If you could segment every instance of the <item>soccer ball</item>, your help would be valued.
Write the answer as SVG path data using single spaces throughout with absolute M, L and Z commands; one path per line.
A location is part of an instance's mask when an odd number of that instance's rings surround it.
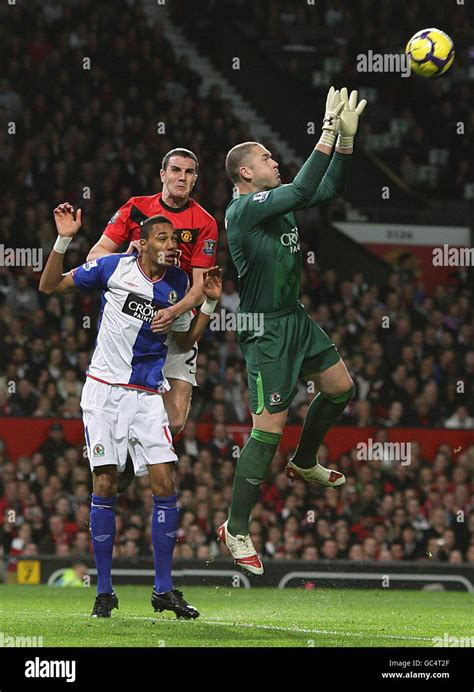
M 445 73 L 450 68 L 454 61 L 455 54 L 454 45 L 451 39 L 447 34 L 440 30 L 435 28 L 429 28 L 417 32 L 409 41 L 405 50 L 406 54 L 410 56 L 411 70 L 421 76 L 428 77 L 439 76 Z

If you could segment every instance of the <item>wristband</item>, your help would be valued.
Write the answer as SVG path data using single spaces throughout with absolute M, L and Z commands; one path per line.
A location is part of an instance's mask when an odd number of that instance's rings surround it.
M 342 148 L 352 148 L 354 143 L 354 137 L 352 136 L 344 136 L 340 134 L 339 134 L 336 146 Z
M 60 254 L 64 254 L 66 251 L 72 239 L 73 238 L 61 236 L 58 235 L 58 236 L 53 247 L 53 250 Z
M 205 314 L 205 315 L 209 316 L 213 313 L 216 306 L 218 302 L 217 300 L 210 300 L 206 298 L 206 299 L 200 308 L 201 313 Z
M 323 130 L 321 136 L 319 140 L 319 143 L 330 147 L 331 148 L 333 147 L 336 140 L 336 134 L 329 130 Z

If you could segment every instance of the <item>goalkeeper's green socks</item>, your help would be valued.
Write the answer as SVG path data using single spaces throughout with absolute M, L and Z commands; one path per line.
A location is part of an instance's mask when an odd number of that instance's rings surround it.
M 252 429 L 251 435 L 243 449 L 237 462 L 234 480 L 231 507 L 227 529 L 232 536 L 247 535 L 250 514 L 258 496 L 261 484 L 275 455 L 282 434 L 268 432 Z
M 355 388 L 353 385 L 350 390 L 340 395 L 331 396 L 320 393 L 313 399 L 308 409 L 304 423 L 298 447 L 292 461 L 297 467 L 304 469 L 308 469 L 315 466 L 317 451 L 328 431 L 339 418 L 346 407 L 347 403 L 353 396 L 355 392 Z

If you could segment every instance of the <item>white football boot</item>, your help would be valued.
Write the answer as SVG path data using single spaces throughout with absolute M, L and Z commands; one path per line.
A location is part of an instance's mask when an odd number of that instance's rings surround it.
M 346 477 L 340 472 L 323 467 L 317 461 L 316 465 L 308 469 L 303 469 L 297 466 L 290 460 L 285 469 L 287 477 L 293 480 L 301 480 L 316 483 L 325 487 L 335 487 L 340 486 L 346 483 Z
M 249 534 L 233 536 L 227 530 L 228 519 L 224 524 L 219 527 L 217 531 L 218 539 L 224 543 L 232 555 L 236 564 L 249 573 L 257 575 L 262 575 L 264 571 L 263 564 L 258 555 Z

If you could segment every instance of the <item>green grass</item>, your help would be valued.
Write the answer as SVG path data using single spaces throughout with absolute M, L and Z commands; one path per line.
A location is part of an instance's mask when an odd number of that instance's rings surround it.
M 431 647 L 433 636 L 474 636 L 473 617 L 474 598 L 467 593 L 381 590 L 320 590 L 255 588 L 248 590 L 242 588 L 190 587 L 184 589 L 186 599 L 202 612 L 197 621 L 178 621 L 172 613 L 154 614 L 150 604 L 151 589 L 146 587 L 122 586 L 117 589 L 121 609 L 113 611 L 111 619 L 98 620 L 89 618 L 95 594 L 92 588 L 76 589 L 1 585 L 0 590 L 0 628 L 4 636 L 43 636 L 43 646 L 152 647 L 162 646 L 285 647 L 413 646 Z

